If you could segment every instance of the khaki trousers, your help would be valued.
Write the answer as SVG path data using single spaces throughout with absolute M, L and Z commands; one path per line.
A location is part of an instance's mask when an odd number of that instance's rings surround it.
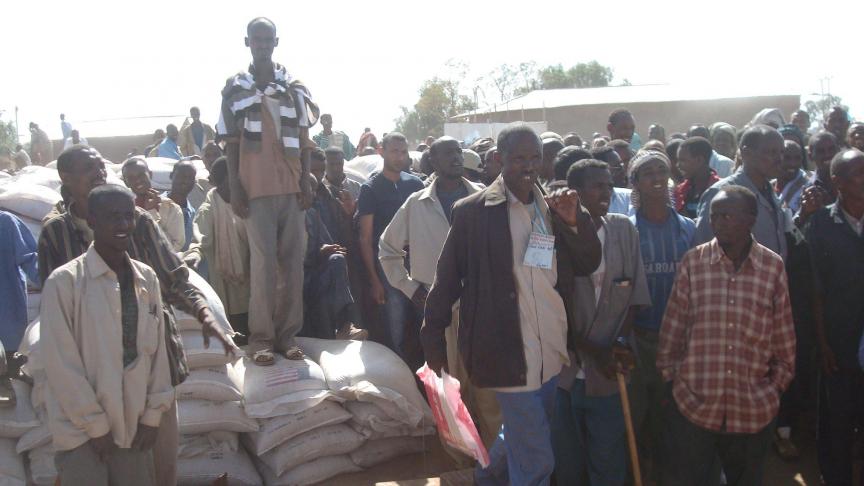
M 155 469 L 156 484 L 163 486 L 175 486 L 177 481 L 177 466 L 179 442 L 179 432 L 177 402 L 175 400 L 172 404 L 171 408 L 162 415 L 156 441 L 153 448 L 153 465 Z
M 252 353 L 261 350 L 286 351 L 295 345 L 294 338 L 303 326 L 303 305 L 304 261 L 307 237 L 305 223 L 305 212 L 300 209 L 297 194 L 255 198 L 249 201 L 249 217 L 245 220 L 250 251 L 250 259 L 249 348 Z
M 59 482 L 63 486 L 155 486 L 155 481 L 152 451 L 142 451 L 130 449 L 115 449 L 104 462 L 99 458 L 89 442 L 74 449 L 56 453 L 55 460 Z

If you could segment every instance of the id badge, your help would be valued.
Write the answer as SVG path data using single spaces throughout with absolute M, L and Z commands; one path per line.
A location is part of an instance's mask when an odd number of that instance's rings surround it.
M 523 260 L 523 265 L 547 270 L 552 268 L 552 261 L 553 263 L 555 237 L 552 235 L 547 235 L 537 232 L 531 232 L 528 245 Z

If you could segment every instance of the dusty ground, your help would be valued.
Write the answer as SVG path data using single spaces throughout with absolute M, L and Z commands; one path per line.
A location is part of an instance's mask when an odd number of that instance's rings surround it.
M 406 486 L 471 486 L 471 478 L 467 471 L 461 470 L 447 454 L 436 439 L 430 442 L 430 450 L 425 453 L 401 457 L 363 472 L 345 475 L 329 480 L 325 484 L 332 486 L 363 486 L 367 485 Z M 788 463 L 781 460 L 772 449 L 768 456 L 764 486 L 819 486 L 820 482 L 816 460 L 815 441 L 810 437 L 805 437 L 801 452 L 803 457 L 797 463 Z

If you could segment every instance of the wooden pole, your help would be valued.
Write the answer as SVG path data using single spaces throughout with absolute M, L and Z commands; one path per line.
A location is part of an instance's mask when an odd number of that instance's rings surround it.
M 624 417 L 627 435 L 628 447 L 631 461 L 634 480 L 634 486 L 643 486 L 639 463 L 638 452 L 634 429 L 632 419 L 629 400 L 625 378 L 622 373 L 617 373 L 617 379 Z

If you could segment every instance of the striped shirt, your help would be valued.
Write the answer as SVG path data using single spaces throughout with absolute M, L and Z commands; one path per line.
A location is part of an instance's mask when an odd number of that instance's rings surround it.
M 673 381 L 673 396 L 683 415 L 696 425 L 712 430 L 733 433 L 755 433 L 764 428 L 777 414 L 781 394 L 793 377 L 796 340 L 783 261 L 779 256 L 754 240 L 748 255 L 738 272 L 714 239 L 689 251 L 682 260 L 663 320 L 657 356 L 657 367 L 664 379 Z
M 316 123 L 319 112 L 318 108 L 313 102 L 308 90 L 302 83 L 293 79 L 284 67 L 274 63 L 274 79 L 262 91 L 256 84 L 253 73 L 254 67 L 250 65 L 248 71 L 239 73 L 228 79 L 222 93 L 222 106 L 216 132 L 230 142 L 239 142 L 241 136 L 254 149 L 260 146 L 262 133 L 262 104 L 265 96 L 279 100 L 279 125 L 277 133 L 281 134 L 281 140 L 287 158 L 300 157 L 301 143 L 301 128 L 305 131 Z
M 181 383 L 188 374 L 188 367 L 179 332 L 169 303 L 194 316 L 208 306 L 202 294 L 188 282 L 187 275 L 182 269 L 186 268 L 163 233 L 148 212 L 136 206 L 135 215 L 135 228 L 128 253 L 129 257 L 150 266 L 158 277 L 163 295 L 163 308 L 166 320 L 166 334 L 167 348 L 173 385 Z M 62 201 L 44 221 L 38 244 L 39 271 L 42 284 L 55 269 L 85 253 L 93 240 L 93 235 L 85 220 L 76 217 L 64 207 Z

